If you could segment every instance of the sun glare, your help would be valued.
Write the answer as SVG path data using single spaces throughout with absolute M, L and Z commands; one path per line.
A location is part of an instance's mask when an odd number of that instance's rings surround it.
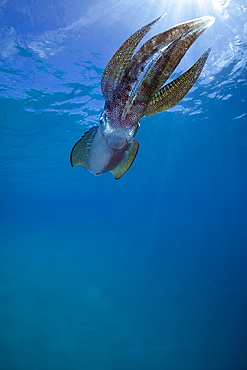
M 226 9 L 232 0 L 180 0 L 176 7 L 176 11 L 174 12 L 174 0 L 151 0 L 153 6 L 159 7 L 159 13 L 167 13 L 168 17 L 171 18 L 174 22 L 181 21 L 188 19 L 205 15 L 211 15 L 216 12 L 220 15 L 225 17 L 227 16 Z

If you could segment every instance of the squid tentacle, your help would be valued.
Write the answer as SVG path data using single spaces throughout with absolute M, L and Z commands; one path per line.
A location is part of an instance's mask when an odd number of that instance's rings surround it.
M 141 40 L 149 31 L 164 15 L 162 15 L 155 20 L 151 22 L 137 31 L 126 40 L 115 53 L 107 65 L 103 73 L 101 81 L 101 86 L 103 97 L 107 100 L 112 99 L 114 93 L 118 88 L 122 78 L 125 72 L 128 67 L 132 57 L 134 51 L 138 44 Z
M 150 116 L 154 114 L 158 113 L 171 108 L 181 101 L 195 83 L 199 76 L 202 70 L 210 52 L 211 48 L 209 48 L 197 61 L 191 68 L 174 80 L 157 91 L 149 102 L 144 111 L 144 116 Z

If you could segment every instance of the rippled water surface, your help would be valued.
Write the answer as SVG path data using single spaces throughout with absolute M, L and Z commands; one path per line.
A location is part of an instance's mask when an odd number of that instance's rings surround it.
M 174 3 L 155 0 L 131 1 L 38 1 L 2 0 L 0 4 L 0 132 L 1 136 L 0 197 L 1 202 L 0 251 L 0 367 L 4 370 L 54 369 L 89 370 L 155 369 L 242 370 L 247 368 L 247 299 L 246 295 L 247 281 L 247 200 L 246 41 L 247 37 L 246 6 L 244 1 L 182 1 L 178 10 Z M 141 143 L 139 154 L 130 170 L 117 182 L 110 173 L 96 177 L 80 167 L 71 168 L 69 158 L 71 148 L 87 129 L 98 123 L 104 103 L 100 87 L 101 74 L 110 58 L 124 40 L 139 28 L 164 12 L 168 13 L 151 32 L 149 37 L 183 21 L 208 14 L 216 17 L 216 23 L 198 39 L 174 73 L 173 78 L 186 69 L 211 45 L 212 50 L 201 76 L 193 89 L 177 106 L 166 112 L 142 120 L 136 139 Z

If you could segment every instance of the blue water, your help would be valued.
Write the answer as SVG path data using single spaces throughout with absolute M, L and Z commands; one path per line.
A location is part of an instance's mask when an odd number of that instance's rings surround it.
M 246 52 L 246 5 L 244 1 L 182 2 L 178 12 L 174 3 L 146 0 L 140 2 L 86 1 L 49 1 L 35 2 L 7 0 L 0 2 L 0 98 L 1 165 L 0 304 L 0 370 L 138 370 L 247 370 L 247 171 Z M 190 66 L 202 52 L 212 45 L 212 51 L 200 79 L 184 100 L 171 110 L 142 120 L 137 139 L 142 146 L 132 168 L 117 182 L 110 173 L 96 177 L 82 168 L 70 166 L 69 159 L 71 148 L 87 129 L 97 123 L 104 104 L 100 88 L 100 79 L 104 68 L 112 55 L 125 39 L 132 33 L 164 12 L 169 13 L 149 35 L 158 33 L 182 21 L 208 14 L 216 16 L 216 23 L 202 35 L 173 76 Z

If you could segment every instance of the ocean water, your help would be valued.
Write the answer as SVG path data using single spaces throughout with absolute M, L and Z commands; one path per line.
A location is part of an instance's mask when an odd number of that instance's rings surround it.
M 246 39 L 247 33 L 245 1 L 182 1 L 179 10 L 172 1 L 162 2 L 157 0 L 129 1 L 39 1 L 2 0 L 0 4 L 0 105 L 1 158 L 0 175 L 0 370 L 7 370 L 210 370 L 247 370 L 247 182 Z M 167 14 L 145 39 L 183 21 L 208 14 L 216 17 L 216 23 L 200 37 L 175 72 L 174 77 L 191 65 L 202 52 L 212 45 L 212 51 L 199 80 L 187 96 L 173 109 L 142 120 L 136 139 L 142 144 L 137 158 L 128 172 L 117 182 L 110 173 L 96 177 L 82 168 L 70 166 L 69 157 L 72 147 L 87 129 L 98 123 L 104 104 L 100 88 L 100 78 L 106 64 L 123 41 L 139 28 L 167 11 Z

